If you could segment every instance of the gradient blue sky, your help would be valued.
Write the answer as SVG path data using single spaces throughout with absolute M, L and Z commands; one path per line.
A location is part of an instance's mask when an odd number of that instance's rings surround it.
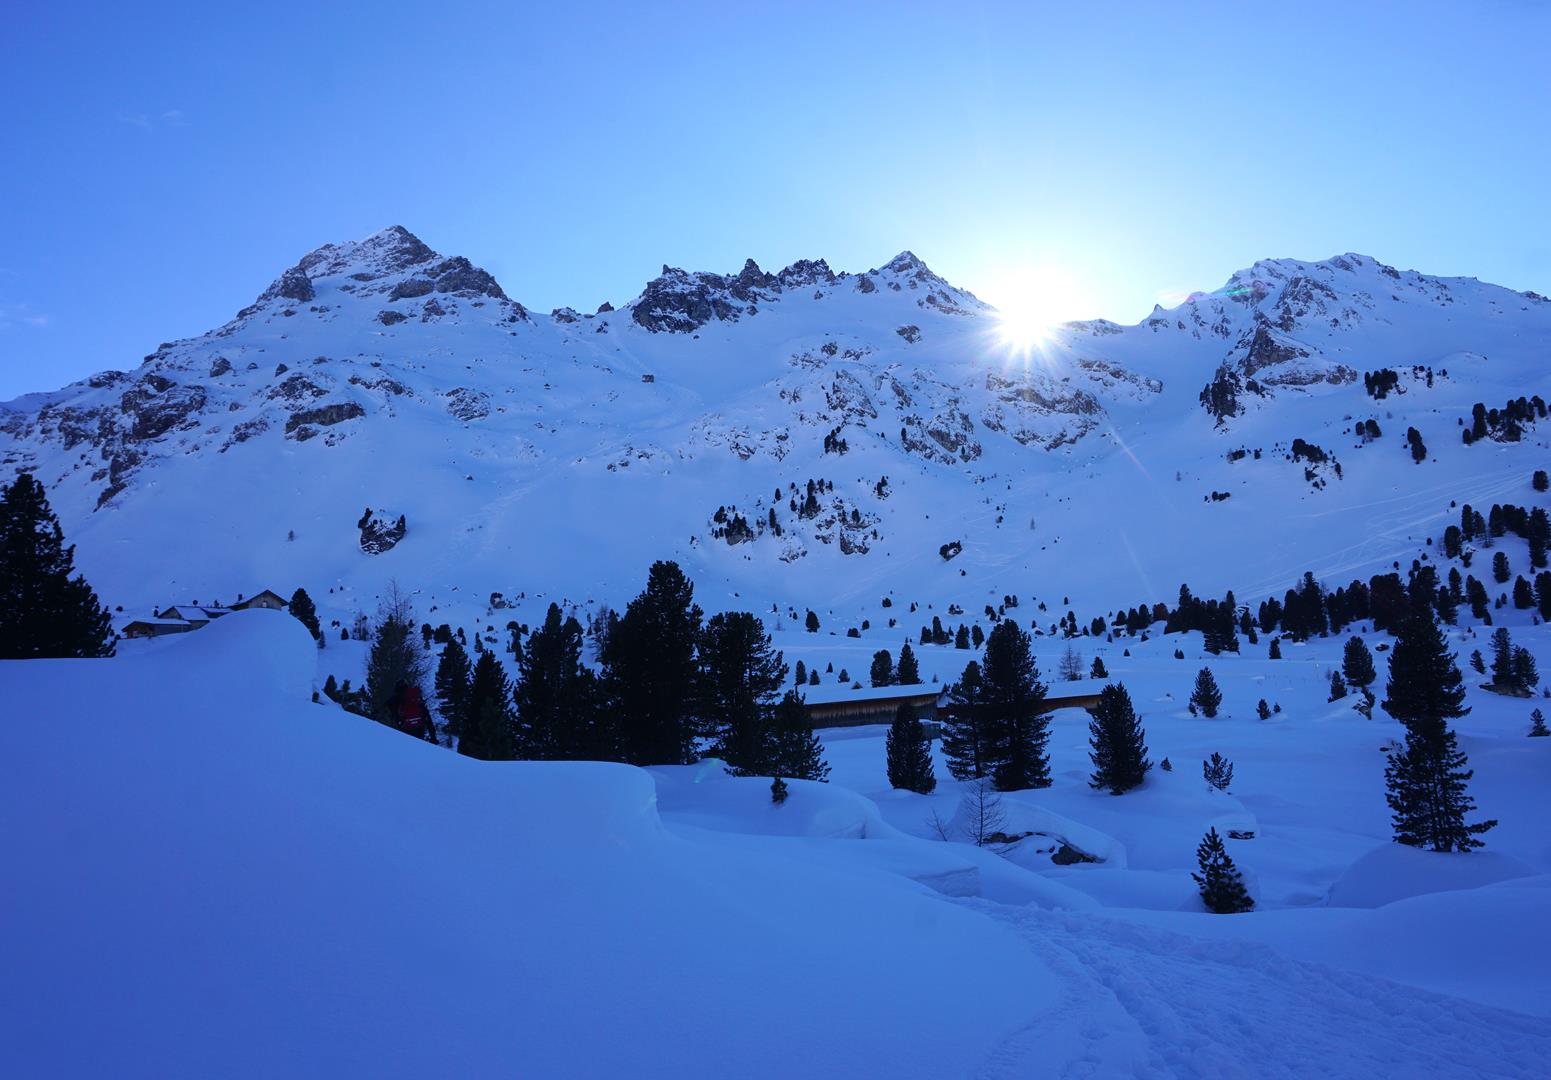
M 0 86 L 10 107 L 0 141 L 0 399 L 136 362 L 161 342 L 218 326 L 310 248 L 401 222 L 437 249 L 487 266 L 513 297 L 536 309 L 629 301 L 664 262 L 693 269 L 735 270 L 750 255 L 768 268 L 823 255 L 838 269 L 867 269 L 910 247 L 943 275 L 997 303 L 1030 266 L 1057 280 L 1062 315 L 1133 321 L 1264 256 L 1321 258 L 1353 249 L 1398 265 L 1551 293 L 1551 8 L 1533 1 L 1266 4 L 880 3 L 471 5 L 417 3 L 256 5 L 246 14 L 216 6 L 7 4 L 0 36 Z

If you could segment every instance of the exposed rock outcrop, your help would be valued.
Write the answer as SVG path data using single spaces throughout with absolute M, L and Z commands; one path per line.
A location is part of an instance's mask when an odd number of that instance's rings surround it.
M 358 521 L 359 545 L 362 551 L 369 555 L 380 555 L 390 550 L 402 541 L 407 532 L 406 518 L 400 514 L 395 521 L 387 511 L 373 509 L 368 507 Z

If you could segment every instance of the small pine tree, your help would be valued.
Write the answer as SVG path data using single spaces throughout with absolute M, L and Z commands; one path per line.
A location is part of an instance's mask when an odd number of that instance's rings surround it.
M 1274 660 L 1281 660 L 1282 656 L 1279 637 L 1271 637 L 1268 649 L 1268 658 Z
M 1096 656 L 1093 661 L 1090 672 L 1090 677 L 1094 679 L 1107 679 L 1109 674 L 1103 662 L 1101 657 Z
M 380 610 L 368 657 L 365 691 L 368 716 L 386 725 L 397 726 L 398 717 L 393 714 L 392 702 L 404 687 L 420 687 L 425 677 L 426 660 L 408 597 L 401 592 L 396 582 L 390 582 Z
M 83 576 L 74 574 L 74 547 L 65 544 L 61 525 L 48 503 L 43 486 L 29 473 L 23 473 L 0 491 L 0 659 L 71 658 L 107 657 L 114 654 L 114 635 L 109 614 Z
M 1210 758 L 1203 761 L 1203 776 L 1208 785 L 1215 790 L 1227 792 L 1232 782 L 1234 770 L 1232 762 L 1224 758 L 1218 752 L 1213 752 Z
M 1090 758 L 1094 767 L 1089 786 L 1099 789 L 1108 789 L 1112 795 L 1120 795 L 1140 785 L 1151 765 L 1146 755 L 1145 733 L 1135 713 L 1131 699 L 1123 684 L 1111 684 L 1102 689 L 1090 722 Z
M 1376 679 L 1376 673 L 1371 652 L 1361 638 L 1353 636 L 1344 645 L 1342 673 L 1347 683 L 1361 689 L 1369 687 Z
M 297 587 L 288 604 L 289 613 L 306 627 L 315 640 L 322 639 L 321 628 L 314 603 L 303 587 Z
M 772 780 L 771 789 L 771 800 L 776 805 L 784 804 L 788 795 L 788 787 L 782 778 L 776 777 Z
M 1198 884 L 1202 901 L 1208 911 L 1218 914 L 1238 913 L 1253 910 L 1254 903 L 1243 883 L 1242 876 L 1226 850 L 1222 839 L 1213 826 L 1197 848 L 1199 872 L 1191 875 Z
M 1484 845 L 1478 836 L 1496 826 L 1496 819 L 1467 824 L 1464 818 L 1476 808 L 1465 787 L 1473 775 L 1466 755 L 1458 749 L 1454 732 L 1442 723 L 1408 726 L 1404 748 L 1392 752 L 1386 770 L 1386 800 L 1391 808 L 1395 842 L 1442 852 L 1467 852 Z
M 1509 561 L 1505 552 L 1500 550 L 1494 554 L 1492 562 L 1492 571 L 1494 582 L 1501 584 L 1505 583 L 1511 578 L 1511 573 Z
M 521 755 L 531 759 L 594 760 L 614 758 L 617 745 L 611 727 L 600 722 L 603 711 L 597 707 L 596 676 L 583 662 L 584 630 L 575 616 L 563 617 L 558 605 L 550 603 L 544 620 L 516 650 L 517 673 L 513 689 Z
M 1160 767 L 1162 771 L 1169 772 L 1173 771 L 1172 763 L 1168 757 L 1164 757 L 1160 763 Z
M 879 650 L 873 655 L 869 675 L 871 687 L 881 687 L 891 685 L 894 680 L 894 667 L 891 655 L 887 650 Z
M 1476 808 L 1465 787 L 1473 774 L 1446 720 L 1468 715 L 1462 678 L 1432 613 L 1417 611 L 1400 626 L 1390 658 L 1386 700 L 1382 707 L 1406 726 L 1405 747 L 1391 753 L 1386 772 L 1386 799 L 1391 809 L 1395 841 L 1404 844 L 1429 847 L 1438 852 L 1469 851 L 1483 845 L 1478 836 L 1496 825 L 1496 820 L 1467 824 L 1464 817 Z
M 1493 632 L 1490 643 L 1493 655 L 1491 666 L 1492 685 L 1501 689 L 1512 689 L 1516 687 L 1513 657 L 1514 649 L 1509 632 L 1506 628 L 1500 627 Z
M 1541 709 L 1537 708 L 1531 712 L 1531 728 L 1529 735 L 1533 737 L 1540 737 L 1551 736 L 1551 730 L 1547 726 Z
M 696 729 L 692 719 L 700 686 L 697 650 L 702 635 L 703 611 L 693 599 L 693 585 L 675 562 L 657 561 L 649 568 L 646 587 L 630 603 L 608 632 L 602 659 L 601 693 L 612 716 L 617 717 L 619 755 L 630 764 L 681 764 L 694 760 Z
M 822 756 L 822 745 L 813 732 L 811 719 L 803 699 L 794 691 L 788 690 L 772 712 L 770 726 L 772 772 L 776 775 L 815 781 L 827 781 L 830 769 Z
M 1520 692 L 1527 694 L 1533 691 L 1539 680 L 1536 663 L 1532 655 L 1527 649 L 1520 647 L 1514 649 L 1513 658 L 1513 671 L 1514 683 Z
M 1214 718 L 1222 701 L 1222 694 L 1210 669 L 1204 666 L 1198 673 L 1190 699 L 1188 703 L 1207 718 Z
M 987 738 L 987 760 L 998 790 L 1005 791 L 1049 787 L 1051 782 L 1048 748 L 1050 716 L 1045 709 L 1046 689 L 1031 651 L 1031 638 L 1012 619 L 1000 621 L 987 638 L 982 673 L 988 711 Z
M 1334 702 L 1345 697 L 1348 692 L 1340 671 L 1332 671 L 1330 675 L 1329 702 Z
M 516 730 L 511 704 L 511 684 L 493 649 L 480 652 L 473 670 L 463 731 L 458 744 L 459 754 L 483 760 L 510 760 L 516 757 Z
M 1480 674 L 1485 674 L 1486 669 L 1483 656 L 1479 649 L 1472 651 L 1469 660 L 1470 667 Z
M 441 655 L 434 678 L 435 695 L 444 725 L 450 735 L 461 736 L 468 711 L 472 669 L 465 650 L 457 638 L 450 638 Z
M 1263 698 L 1257 702 L 1256 710 L 1258 718 L 1263 721 L 1268 719 L 1271 715 L 1271 709 L 1266 700 Z
M 942 747 L 949 771 L 955 779 L 962 780 L 979 778 L 987 774 L 988 767 L 986 740 L 987 706 L 980 665 L 970 660 L 958 681 L 948 688 L 943 726 Z
M 805 663 L 800 659 L 796 661 L 794 672 L 794 684 L 800 686 L 808 683 L 808 675 Z
M 887 773 L 891 787 L 929 795 L 936 785 L 930 746 L 930 739 L 912 707 L 904 704 L 898 707 L 894 720 L 886 737 L 886 757 Z
M 805 621 L 805 627 L 808 633 L 816 633 L 820 627 L 819 617 L 811 609 L 807 611 Z
M 902 685 L 910 685 L 919 684 L 921 680 L 917 658 L 908 641 L 902 645 L 898 658 L 895 682 Z

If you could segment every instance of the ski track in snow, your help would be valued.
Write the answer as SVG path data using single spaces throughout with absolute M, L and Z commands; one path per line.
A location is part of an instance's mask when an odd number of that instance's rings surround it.
M 1542 1020 L 1289 958 L 1267 945 L 1243 942 L 1210 942 L 1088 914 L 1074 915 L 965 899 L 955 901 L 1013 926 L 1040 959 L 1062 977 L 1063 999 L 1004 1040 L 971 1074 L 984 1080 L 1038 1076 L 1073 1078 L 1115 1076 L 1249 1078 L 1290 1077 L 1544 1077 L 1551 1058 L 1551 1036 Z M 1223 1002 L 1237 1003 L 1232 1012 L 1213 1007 Z

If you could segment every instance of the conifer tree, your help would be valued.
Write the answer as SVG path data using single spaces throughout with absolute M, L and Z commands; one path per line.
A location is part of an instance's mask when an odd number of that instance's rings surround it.
M 612 741 L 599 731 L 598 693 L 594 673 L 583 663 L 584 629 L 574 616 L 564 618 L 557 604 L 550 603 L 543 624 L 532 631 L 518 651 L 514 697 L 515 713 L 520 753 L 528 759 L 597 760 L 614 757 Z
M 895 718 L 886 737 L 886 763 L 889 782 L 893 788 L 928 794 L 934 790 L 936 783 L 928 733 L 911 706 L 902 703 L 896 711 Z
M 1268 658 L 1276 660 L 1282 659 L 1279 637 L 1272 637 L 1269 643 L 1268 650 Z
M 797 692 L 788 689 L 771 715 L 771 770 L 778 776 L 817 781 L 827 781 L 830 770 L 822 755 L 822 744 L 813 732 L 811 719 L 806 704 Z
M 426 660 L 409 598 L 400 589 L 397 582 L 390 582 L 379 612 L 368 657 L 366 682 L 364 688 L 368 716 L 386 725 L 397 726 L 399 718 L 393 714 L 392 702 L 405 686 L 419 688 L 425 679 Z
M 1246 912 L 1253 909 L 1254 903 L 1243 883 L 1242 875 L 1227 852 L 1221 837 L 1213 826 L 1197 848 L 1199 872 L 1191 874 L 1199 887 L 1202 902 L 1209 912 L 1219 914 Z
M 321 638 L 321 629 L 314 602 L 304 588 L 298 587 L 294 592 L 287 606 L 288 612 L 306 627 L 316 641 Z
M 789 792 L 788 786 L 781 777 L 776 777 L 772 779 L 771 790 L 771 799 L 774 804 L 780 805 L 785 802 Z
M 633 600 L 610 633 L 603 657 L 605 691 L 609 706 L 620 719 L 622 759 L 636 765 L 685 763 L 692 760 L 695 725 L 693 714 L 698 688 L 696 649 L 701 633 L 702 611 L 693 601 L 693 586 L 675 562 L 659 561 L 650 568 L 646 588 Z
M 1551 736 L 1551 728 L 1547 727 L 1542 711 L 1537 707 L 1531 712 L 1531 729 L 1529 733 L 1531 737 L 1540 737 Z
M 1510 579 L 1511 573 L 1508 557 L 1505 552 L 1500 550 L 1493 555 L 1492 570 L 1494 581 L 1500 584 L 1506 583 Z
M 808 683 L 808 673 L 804 662 L 800 659 L 795 663 L 794 678 L 794 684 L 800 686 L 804 685 Z
M 83 576 L 75 574 L 73 545 L 65 545 L 61 525 L 49 505 L 42 485 L 29 473 L 21 473 L 0 491 L 0 659 L 67 658 L 107 657 L 115 653 L 111 617 Z
M 1344 647 L 1342 673 L 1347 683 L 1365 691 L 1377 679 L 1371 652 L 1361 638 L 1354 636 L 1349 638 Z
M 435 695 L 445 728 L 452 736 L 461 736 L 468 713 L 472 669 L 465 650 L 457 638 L 449 638 L 440 658 L 434 678 Z
M 870 686 L 875 687 L 881 687 L 891 685 L 894 680 L 894 667 L 892 658 L 888 650 L 879 650 L 873 654 L 870 670 Z
M 805 625 L 807 632 L 812 633 L 816 633 L 820 627 L 820 621 L 815 612 L 810 609 L 806 612 Z
M 1090 755 L 1094 768 L 1090 781 L 1090 787 L 1109 790 L 1111 794 L 1119 795 L 1140 785 L 1152 764 L 1146 757 L 1145 733 L 1135 713 L 1131 698 L 1122 683 L 1104 686 L 1090 721 Z
M 701 714 L 705 722 L 705 734 L 712 739 L 711 755 L 723 759 L 729 772 L 738 775 L 765 775 L 776 771 L 772 760 L 770 711 L 781 690 L 787 671 L 781 652 L 775 650 L 761 620 L 747 612 L 721 612 L 706 623 L 700 648 L 701 668 Z
M 1234 770 L 1232 762 L 1226 759 L 1219 752 L 1213 752 L 1210 758 L 1203 761 L 1203 777 L 1209 786 L 1216 790 L 1227 792 L 1232 782 Z
M 1108 678 L 1108 673 L 1101 657 L 1095 656 L 1090 671 L 1090 678 L 1097 679 L 1104 679 Z
M 1193 709 L 1198 711 L 1207 718 L 1214 718 L 1222 701 L 1222 694 L 1210 669 L 1204 666 L 1198 673 L 1189 702 Z
M 1347 689 L 1340 670 L 1333 670 L 1330 674 L 1329 702 L 1334 702 L 1346 697 Z
M 998 623 L 987 638 L 982 675 L 987 717 L 985 751 L 986 760 L 998 790 L 1005 791 L 1047 787 L 1051 784 L 1049 756 L 1047 750 L 1050 717 L 1044 708 L 1047 688 L 1039 679 L 1040 673 L 1031 652 L 1030 636 L 1010 619 Z
M 1257 717 L 1263 721 L 1268 719 L 1271 715 L 1271 709 L 1265 698 L 1261 698 L 1257 703 L 1256 709 Z
M 1531 653 L 1525 648 L 1519 647 L 1514 649 L 1513 658 L 1514 684 L 1519 691 L 1527 694 L 1533 691 L 1539 680 L 1536 663 Z
M 916 656 L 907 640 L 902 646 L 899 654 L 895 682 L 902 685 L 913 685 L 921 682 L 919 668 Z
M 1440 630 L 1430 613 L 1416 612 L 1400 626 L 1389 662 L 1389 676 L 1383 708 L 1407 727 L 1404 747 L 1391 753 L 1386 772 L 1386 799 L 1391 809 L 1395 841 L 1405 844 L 1428 847 L 1438 852 L 1467 851 L 1483 845 L 1478 836 L 1494 826 L 1495 820 L 1469 824 L 1464 819 L 1476 808 L 1465 787 L 1473 774 L 1446 720 L 1468 715 L 1462 678 Z
M 980 664 L 970 660 L 958 681 L 948 689 L 942 739 L 942 747 L 949 771 L 955 779 L 962 780 L 987 776 L 989 767 L 986 755 L 986 738 L 987 706 Z
M 513 760 L 517 755 L 516 729 L 511 707 L 511 686 L 504 669 L 493 650 L 486 650 L 480 653 L 474 667 L 468 698 L 467 712 L 458 746 L 459 754 L 483 760 Z

